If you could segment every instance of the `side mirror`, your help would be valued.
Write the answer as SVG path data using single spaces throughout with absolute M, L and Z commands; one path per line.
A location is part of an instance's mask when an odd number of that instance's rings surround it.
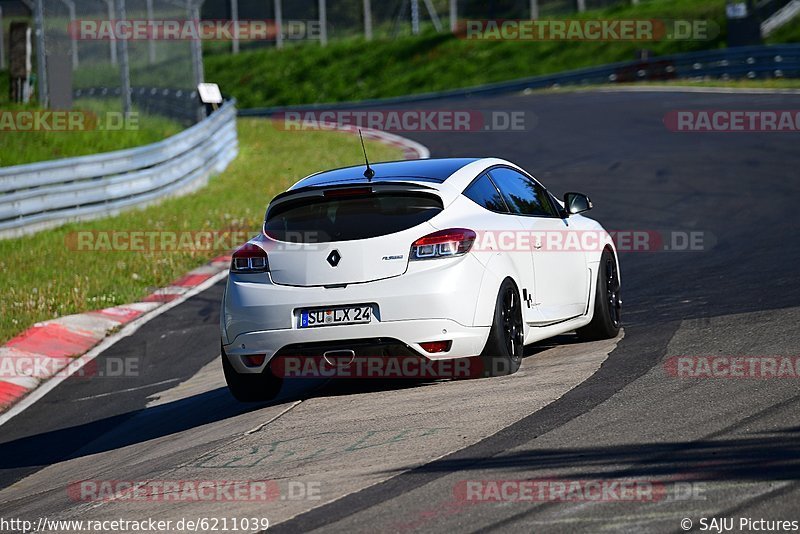
M 573 192 L 567 192 L 564 197 L 565 208 L 568 214 L 577 214 L 592 209 L 593 205 L 589 197 L 581 193 Z

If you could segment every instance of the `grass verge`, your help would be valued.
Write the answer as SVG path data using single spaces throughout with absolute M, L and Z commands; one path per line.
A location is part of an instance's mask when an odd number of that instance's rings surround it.
M 258 232 L 266 205 L 273 196 L 307 174 L 329 168 L 361 163 L 362 154 L 357 136 L 335 132 L 303 131 L 280 131 L 267 121 L 255 119 L 238 120 L 240 155 L 222 175 L 212 178 L 208 186 L 188 196 L 166 200 L 158 205 L 128 212 L 116 217 L 68 225 L 27 237 L 0 241 L 0 270 L 4 273 L 0 295 L 0 344 L 37 322 L 60 316 L 137 301 L 156 288 L 165 286 L 187 271 L 229 250 L 184 251 L 172 252 L 76 251 L 67 244 L 76 231 L 209 231 L 240 230 L 251 236 Z M 399 159 L 399 150 L 374 142 L 368 146 L 370 159 L 375 161 Z
M 769 44 L 794 43 L 800 42 L 800 17 L 795 17 L 794 19 L 785 25 L 778 29 L 765 40 Z
M 4 125 L 14 123 L 13 114 L 17 112 L 41 111 L 31 106 L 4 103 L 0 113 L 0 167 L 30 163 L 48 160 L 93 154 L 129 148 L 154 143 L 179 132 L 184 128 L 175 121 L 156 115 L 141 113 L 134 109 L 134 114 L 125 120 L 119 109 L 119 103 L 115 101 L 94 99 L 85 99 L 76 102 L 74 111 L 81 113 L 76 124 L 83 124 L 80 130 L 64 130 L 4 131 Z M 46 118 L 44 123 L 52 128 L 55 123 Z
M 571 16 L 567 18 L 698 20 L 709 21 L 719 29 L 719 34 L 708 40 L 688 41 L 665 40 L 649 42 L 594 42 L 560 41 L 539 42 L 463 40 L 447 33 L 369 41 L 358 39 L 335 41 L 323 48 L 314 43 L 288 47 L 282 50 L 270 49 L 244 52 L 236 56 L 211 54 L 205 60 L 207 78 L 220 84 L 223 89 L 237 97 L 241 108 L 278 105 L 331 102 L 395 96 L 471 86 L 633 59 L 637 50 L 648 49 L 653 55 L 658 55 L 724 47 L 726 42 L 725 0 L 651 0 L 635 6 L 625 5 Z M 770 42 L 790 42 L 798 38 L 790 24 L 774 35 Z

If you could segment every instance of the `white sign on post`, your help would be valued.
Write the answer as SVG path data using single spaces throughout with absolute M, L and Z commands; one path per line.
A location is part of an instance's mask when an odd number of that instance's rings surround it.
M 200 83 L 197 88 L 201 101 L 205 104 L 222 104 L 223 100 L 218 84 L 212 83 Z
M 748 8 L 746 3 L 742 2 L 735 3 L 728 3 L 726 6 L 726 12 L 727 18 L 732 19 L 737 19 L 746 18 L 748 15 Z

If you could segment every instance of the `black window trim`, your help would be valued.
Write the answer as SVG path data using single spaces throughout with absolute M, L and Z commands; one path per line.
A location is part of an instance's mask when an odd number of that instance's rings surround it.
M 488 177 L 490 181 L 498 192 L 509 212 L 496 212 L 486 209 L 494 213 L 505 214 L 516 216 L 552 219 L 565 219 L 562 215 L 564 211 L 560 206 L 554 205 L 552 198 L 553 196 L 546 187 L 524 170 L 512 167 L 508 165 L 498 164 L 490 167 L 481 172 L 464 190 L 465 191 L 476 181 L 484 175 Z M 491 171 L 499 168 L 503 168 L 518 172 L 541 187 L 545 191 L 547 200 L 556 215 L 531 215 L 512 212 L 506 201 L 504 196 L 491 176 Z
M 561 206 L 558 202 L 557 198 L 548 190 L 546 190 L 551 204 L 559 215 L 559 218 L 563 220 L 568 218 L 568 213 L 565 208 Z

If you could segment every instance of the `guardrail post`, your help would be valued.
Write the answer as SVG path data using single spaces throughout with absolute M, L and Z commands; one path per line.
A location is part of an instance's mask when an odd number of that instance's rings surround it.
M 326 0 L 319 0 L 318 4 L 319 6 L 319 13 L 320 35 L 320 40 L 321 46 L 326 46 L 328 41 L 327 36 L 327 17 Z
M 116 41 L 113 36 L 109 39 L 110 51 L 110 60 L 112 65 L 117 65 L 117 54 Z M 108 18 L 110 22 L 114 20 L 114 0 L 105 0 L 107 5 L 108 14 Z
M 232 54 L 238 54 L 240 49 L 239 36 L 239 29 L 238 25 L 239 21 L 238 0 L 230 0 L 231 12 L 231 20 L 234 26 L 233 30 L 232 47 Z
M 420 33 L 419 16 L 419 5 L 418 0 L 411 0 L 411 18 L 412 34 L 417 35 Z
M 5 49 L 4 42 L 5 42 L 3 21 L 2 6 L 0 6 L 0 69 L 5 69 L 6 60 L 5 59 Z M 4 90 L 1 87 L 0 90 Z
M 204 82 L 204 71 L 202 55 L 202 42 L 198 39 L 191 40 L 191 50 L 194 81 L 194 85 L 195 87 Z M 200 20 L 200 10 L 198 5 L 193 3 L 192 0 L 187 0 L 187 10 L 188 18 L 196 22 Z
M 47 107 L 49 102 L 48 95 L 46 72 L 46 54 L 44 24 L 44 13 L 43 0 L 36 0 L 34 12 L 35 36 L 36 34 L 38 91 L 37 99 L 41 107 Z
M 365 39 L 369 41 L 373 38 L 372 20 L 371 9 L 371 0 L 363 0 L 363 9 L 364 25 Z
M 128 44 L 126 39 L 119 39 L 116 41 L 118 48 L 119 64 L 120 70 L 121 92 L 123 113 L 127 116 L 131 111 L 132 103 L 128 48 Z M 116 0 L 116 10 L 117 20 L 126 20 L 125 0 Z
M 276 48 L 283 48 L 283 31 L 282 8 L 282 0 L 274 0 L 274 11 L 276 31 Z
M 148 62 L 151 64 L 155 63 L 156 59 L 155 41 L 154 41 L 152 33 L 148 31 Z M 146 0 L 146 16 L 149 22 L 154 19 L 153 6 L 153 0 Z
M 67 7 L 69 13 L 70 25 L 70 35 L 73 71 L 77 69 L 79 64 L 78 47 L 78 41 L 75 32 L 77 31 L 76 20 L 76 10 L 74 1 L 70 0 L 61 0 Z

